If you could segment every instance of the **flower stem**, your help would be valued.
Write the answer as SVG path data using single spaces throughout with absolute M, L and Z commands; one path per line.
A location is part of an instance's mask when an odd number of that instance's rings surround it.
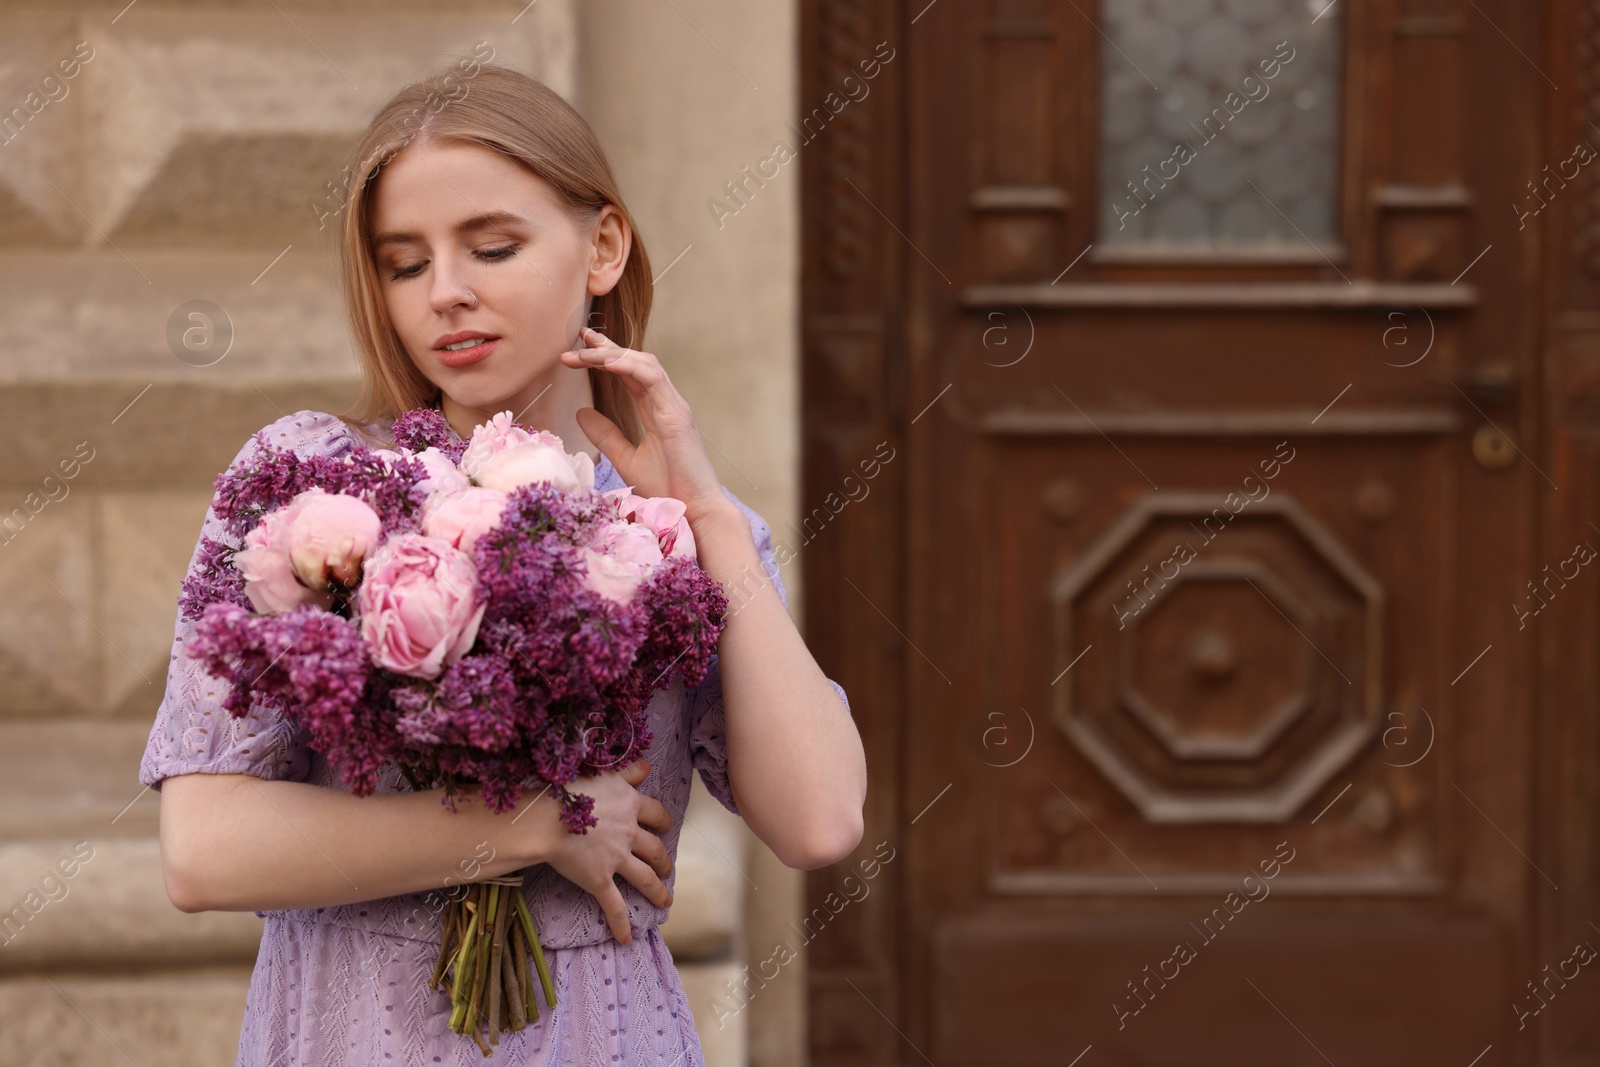
M 439 954 L 434 971 L 429 980 L 429 988 L 438 989 L 452 957 L 451 949 L 452 942 L 459 944 L 459 927 L 457 909 L 453 901 L 445 910 L 441 931 L 441 942 Z
M 523 1002 L 524 1019 L 529 1023 L 538 1021 L 539 1015 L 537 1001 L 533 995 L 530 979 L 528 940 L 524 928 L 520 923 L 513 927 L 515 952 L 520 997 Z
M 473 966 L 473 980 L 467 1010 L 466 1026 L 475 1041 L 479 1041 L 480 1047 L 486 1048 L 478 1038 L 480 1011 L 487 976 L 488 934 L 486 927 L 489 918 L 485 914 L 484 923 L 480 925 L 476 936 Z M 488 886 L 475 886 L 475 892 L 478 896 L 481 908 L 486 908 L 485 897 Z
M 548 1006 L 553 1008 L 557 1002 L 553 982 L 542 949 L 537 932 L 523 896 L 519 892 L 516 899 L 518 914 L 525 927 L 535 963 Z
M 457 1033 L 465 1033 L 466 1019 L 470 989 L 470 983 L 466 975 L 475 971 L 474 959 L 480 912 L 469 898 L 462 906 L 470 915 L 466 931 L 463 936 L 461 946 L 456 958 L 455 971 L 452 986 L 452 998 L 454 1006 L 450 1020 L 451 1029 Z
M 527 1026 L 523 985 L 519 979 L 518 954 L 517 949 L 518 939 L 515 935 L 521 931 L 519 926 L 507 922 L 507 933 L 502 935 L 507 940 L 509 950 L 502 958 L 502 982 L 505 992 L 506 1019 L 512 1032 L 519 1032 Z
M 496 1045 L 501 1027 L 501 1006 L 503 998 L 503 958 L 507 908 L 502 905 L 502 892 L 505 887 L 492 883 L 489 887 L 489 915 L 492 947 L 488 972 L 489 999 L 487 1039 L 491 1045 Z
M 540 1018 L 532 974 L 537 971 L 548 1007 L 556 1004 L 554 985 L 521 885 L 492 881 L 467 884 L 461 897 L 451 897 L 444 916 L 439 956 L 430 985 L 435 988 L 448 981 L 452 1004 L 448 1025 L 453 1032 L 469 1036 L 488 1057 L 504 1032 L 519 1032 Z

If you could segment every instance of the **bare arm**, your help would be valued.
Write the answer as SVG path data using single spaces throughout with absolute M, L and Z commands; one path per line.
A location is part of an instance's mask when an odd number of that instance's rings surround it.
M 730 500 L 725 506 L 691 517 L 700 562 L 706 571 L 729 589 L 729 616 L 718 643 L 725 707 L 729 781 L 740 811 L 750 828 L 789 867 L 812 869 L 842 860 L 858 845 L 863 834 L 867 771 L 863 745 L 854 722 L 805 644 L 767 575 L 751 537 L 751 524 Z
M 731 590 L 729 617 L 717 643 L 724 701 L 728 777 L 735 803 L 750 828 L 787 866 L 807 869 L 825 866 L 849 855 L 863 835 L 867 770 L 863 745 L 851 715 L 808 650 L 764 569 L 748 520 L 721 486 L 687 405 L 655 355 L 619 346 L 595 329 L 582 328 L 575 348 L 561 354 L 564 366 L 597 368 L 618 376 L 634 398 L 645 432 L 635 444 L 606 416 L 590 406 L 574 412 L 581 431 L 608 457 L 635 494 L 683 500 L 701 568 Z
M 619 872 L 661 907 L 672 901 L 664 882 L 672 863 L 656 834 L 670 825 L 665 806 L 633 788 L 648 774 L 649 762 L 641 760 L 622 771 L 581 779 L 572 787 L 594 796 L 598 825 L 583 835 L 568 834 L 557 818 L 557 802 L 547 794 L 535 801 L 531 793 L 511 813 L 490 813 L 473 789 L 452 812 L 441 803 L 443 790 L 355 797 L 338 789 L 242 774 L 186 773 L 163 780 L 160 830 L 163 871 L 169 897 L 181 911 L 247 911 L 327 907 L 440 888 L 508 873 L 545 861 L 600 899 L 617 939 L 627 941 L 626 909 L 611 875 Z

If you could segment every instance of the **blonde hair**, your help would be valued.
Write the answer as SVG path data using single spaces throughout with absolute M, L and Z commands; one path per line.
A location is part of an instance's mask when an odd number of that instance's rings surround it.
M 589 324 L 623 347 L 641 349 L 654 293 L 647 253 L 608 162 L 591 127 L 569 103 L 543 83 L 507 67 L 464 60 L 456 69 L 436 74 L 402 88 L 377 113 L 352 151 L 340 244 L 342 288 L 362 375 L 362 390 L 356 405 L 340 415 L 360 436 L 376 446 L 389 443 L 372 430 L 385 429 L 400 412 L 435 403 L 441 391 L 419 371 L 405 349 L 386 311 L 371 246 L 372 198 L 382 167 L 411 143 L 459 142 L 480 145 L 502 153 L 554 188 L 581 229 L 592 225 L 607 203 L 616 207 L 632 232 L 631 249 L 621 277 L 610 292 L 594 298 Z M 588 372 L 596 409 L 614 422 L 631 443 L 638 444 L 644 435 L 636 405 L 618 376 L 592 367 Z

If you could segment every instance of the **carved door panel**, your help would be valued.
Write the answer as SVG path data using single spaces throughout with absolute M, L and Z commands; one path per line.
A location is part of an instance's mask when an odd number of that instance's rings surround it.
M 1539 67 L 1540 12 L 1511 2 L 1262 0 L 987 0 L 930 4 L 812 3 L 807 10 L 807 93 L 820 97 L 880 38 L 898 48 L 875 93 L 815 143 L 807 179 L 807 487 L 820 494 L 880 432 L 904 447 L 875 520 L 855 519 L 808 566 L 818 647 L 861 692 L 873 777 L 870 837 L 897 840 L 892 896 L 858 910 L 858 938 L 812 956 L 812 1055 L 819 1063 L 1056 1064 L 1495 1064 L 1556 1062 L 1551 1023 L 1524 983 L 1571 955 L 1577 910 L 1544 922 L 1557 892 L 1540 824 L 1537 641 L 1566 639 L 1525 585 L 1572 551 L 1544 548 L 1540 506 L 1556 492 L 1540 441 L 1540 247 L 1511 203 L 1550 155 L 1528 130 L 1550 91 Z M 1563 993 L 1573 1012 L 1600 1003 L 1597 994 Z M 812 897 L 834 887 L 839 872 L 817 872 Z M 1591 773 L 1593 757 L 1568 756 L 1568 773 Z

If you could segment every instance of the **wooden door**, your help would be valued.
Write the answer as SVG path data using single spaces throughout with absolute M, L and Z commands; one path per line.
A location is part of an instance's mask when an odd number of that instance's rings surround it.
M 810 945 L 810 1055 L 818 1064 L 1576 1064 L 1600 1057 L 1595 846 L 1597 570 L 1596 419 L 1600 414 L 1600 188 L 1584 169 L 1600 140 L 1600 4 L 1468 0 L 807 0 L 804 8 L 805 418 L 808 630 L 821 659 L 852 693 L 872 766 L 868 842 L 894 848 L 873 890 Z M 855 868 L 849 864 L 811 875 L 808 902 L 822 908 Z

